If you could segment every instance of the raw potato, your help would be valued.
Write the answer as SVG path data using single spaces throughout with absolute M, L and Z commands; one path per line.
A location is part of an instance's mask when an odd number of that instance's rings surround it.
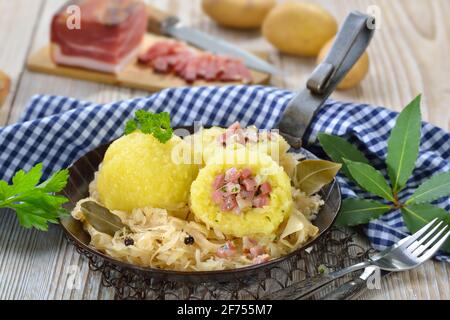
M 309 57 L 316 56 L 325 43 L 336 34 L 338 26 L 334 17 L 327 11 L 321 7 L 315 4 L 290 1 L 278 5 L 269 13 L 264 21 L 262 28 L 263 34 L 267 40 L 281 51 L 285 53 Z
M 0 72 L 0 107 L 1 107 L 7 96 L 9 92 L 10 86 L 10 80 L 8 76 L 4 73 L 1 70 Z
M 202 7 L 205 13 L 219 24 L 228 27 L 243 29 L 248 29 L 260 27 L 266 15 L 276 4 L 276 0 L 202 0 Z
M 360 83 L 364 78 L 368 72 L 369 66 L 369 58 L 367 52 L 364 53 L 347 74 L 337 87 L 337 89 L 344 90 L 350 89 L 354 87 Z M 333 43 L 334 39 L 329 40 L 321 50 L 319 54 L 317 60 L 317 64 L 324 60 L 331 47 Z

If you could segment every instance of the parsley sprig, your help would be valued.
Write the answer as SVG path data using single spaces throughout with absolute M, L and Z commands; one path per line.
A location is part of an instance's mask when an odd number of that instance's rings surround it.
M 173 131 L 170 125 L 170 117 L 169 113 L 165 112 L 158 113 L 158 114 L 149 112 L 141 109 L 135 112 L 135 117 L 127 122 L 125 126 L 125 133 L 126 135 L 138 130 L 146 134 L 152 134 L 156 139 L 162 143 L 169 141 L 172 137 Z
M 39 163 L 27 172 L 20 170 L 16 173 L 12 179 L 12 183 L 8 184 L 6 181 L 0 180 L 0 208 L 9 208 L 15 211 L 21 225 L 26 228 L 34 228 L 45 231 L 48 230 L 48 223 L 58 223 L 58 218 L 68 214 L 66 210 L 61 206 L 69 200 L 65 197 L 51 194 L 60 191 L 67 185 L 68 175 L 68 170 L 62 170 L 55 173 L 46 181 L 39 183 L 42 176 L 42 163 Z

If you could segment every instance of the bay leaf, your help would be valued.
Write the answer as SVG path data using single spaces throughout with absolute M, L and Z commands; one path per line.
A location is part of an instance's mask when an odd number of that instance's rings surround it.
M 437 218 L 445 222 L 450 226 L 450 213 L 443 209 L 430 204 L 417 204 L 405 206 L 401 209 L 402 213 L 403 219 L 409 231 L 413 233 L 417 231 L 434 219 Z M 448 240 L 442 245 L 441 250 L 445 251 L 450 253 L 450 239 L 446 239 Z
M 396 123 L 391 132 L 388 142 L 388 151 L 386 161 L 388 172 L 393 188 L 393 192 L 398 192 L 403 188 L 413 172 L 418 155 L 421 135 L 421 120 L 420 103 L 421 97 L 419 94 L 415 99 L 404 108 L 397 118 Z
M 344 174 L 350 179 L 354 180 L 345 164 L 343 159 L 350 160 L 356 162 L 369 163 L 368 159 L 366 158 L 364 154 L 360 151 L 352 144 L 343 138 L 338 136 L 336 136 L 321 132 L 318 135 L 318 139 L 322 147 L 330 158 L 335 162 L 340 163 L 343 165 L 341 169 Z
M 369 164 L 354 162 L 344 159 L 348 169 L 353 177 L 359 185 L 362 188 L 367 191 L 392 202 L 394 202 L 394 197 L 392 191 L 390 187 L 381 173 Z
M 427 202 L 430 202 L 439 198 L 450 195 L 450 171 L 446 172 L 440 173 L 433 176 L 427 180 L 418 187 L 413 194 L 406 202 L 406 204 L 415 204 Z
M 118 216 L 114 215 L 111 211 L 97 203 L 92 201 L 87 201 L 81 204 L 81 209 L 88 223 L 92 225 L 97 231 L 113 236 L 118 231 L 127 228 L 122 222 Z
M 317 159 L 307 159 L 309 160 L 304 160 L 297 164 L 296 171 L 296 181 L 294 181 L 295 186 L 297 187 L 308 195 L 311 195 L 317 192 L 323 187 L 332 181 L 341 167 L 343 165 L 329 161 Z
M 368 223 L 372 220 L 376 219 L 385 213 L 391 210 L 391 206 L 375 201 L 356 198 L 349 199 L 344 199 L 338 216 L 336 222 L 337 226 L 354 226 Z

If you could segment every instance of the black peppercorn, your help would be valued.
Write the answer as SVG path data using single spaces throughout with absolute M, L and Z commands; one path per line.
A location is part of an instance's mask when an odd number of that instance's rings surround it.
M 124 242 L 125 246 L 129 246 L 134 245 L 134 240 L 131 238 L 128 237 L 124 239 Z
M 185 236 L 184 243 L 187 245 L 193 245 L 195 241 L 195 239 L 190 235 L 189 234 L 186 238 Z

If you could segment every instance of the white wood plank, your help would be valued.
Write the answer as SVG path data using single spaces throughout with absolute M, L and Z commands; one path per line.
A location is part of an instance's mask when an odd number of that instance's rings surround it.
M 365 11 L 368 5 L 375 4 L 381 8 L 382 23 L 369 50 L 371 65 L 370 73 L 359 87 L 348 91 L 335 93 L 332 98 L 350 101 L 360 101 L 384 106 L 399 110 L 420 91 L 424 93 L 424 118 L 444 128 L 450 129 L 450 110 L 448 106 L 450 95 L 450 85 L 448 78 L 450 67 L 447 54 L 450 50 L 450 22 L 447 18 L 450 14 L 450 3 L 445 0 L 428 1 L 424 0 L 409 1 L 369 0 L 341 0 L 329 1 L 315 1 L 330 9 L 341 23 L 349 11 L 355 9 Z M 63 237 L 60 229 L 55 225 L 46 233 L 22 229 L 11 212 L 2 210 L 0 214 L 0 299 L 114 299 L 114 290 L 101 286 L 99 273 L 89 271 L 86 259 L 79 256 Z M 23 69 L 27 54 L 48 42 L 49 23 L 52 15 L 64 0 L 31 1 L 27 0 L 0 0 L 0 11 L 3 17 L 0 21 L 0 30 L 0 43 L 8 43 L 8 50 L 0 50 L 0 67 L 13 77 L 13 92 L 5 105 L 0 111 L 0 125 L 17 120 L 27 102 L 33 94 L 42 93 L 65 95 L 101 103 L 148 94 L 144 92 L 32 73 Z M 201 12 L 199 1 L 156 0 L 150 2 L 164 9 L 169 9 L 180 17 L 183 22 L 236 43 L 245 48 L 270 51 L 273 62 L 285 71 L 286 77 L 273 79 L 272 85 L 284 88 L 297 89 L 303 84 L 315 65 L 314 59 L 306 59 L 280 54 L 261 37 L 259 31 L 240 32 L 219 27 Z M 419 268 L 408 272 L 390 275 L 382 280 L 382 290 L 366 290 L 360 299 L 450 299 L 450 268 L 448 264 L 430 261 Z M 82 289 L 69 289 L 68 274 L 71 266 L 78 266 Z M 9 28 L 14 24 L 21 28 Z

